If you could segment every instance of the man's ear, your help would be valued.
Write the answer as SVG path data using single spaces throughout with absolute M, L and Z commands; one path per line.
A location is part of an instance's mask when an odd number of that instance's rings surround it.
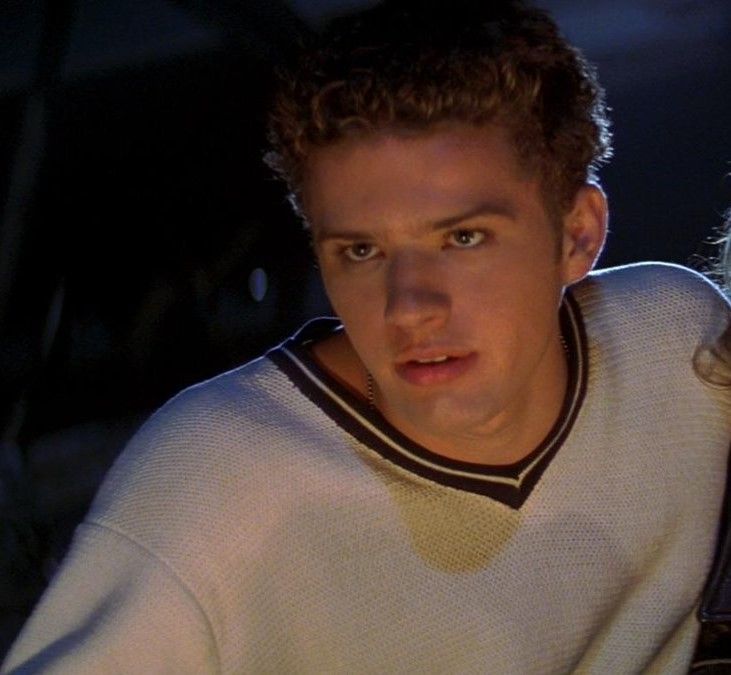
M 571 209 L 563 218 L 562 253 L 563 282 L 567 285 L 577 282 L 586 276 L 592 269 L 602 250 L 607 233 L 608 209 L 606 197 L 601 188 L 594 184 L 586 184 L 579 189 Z

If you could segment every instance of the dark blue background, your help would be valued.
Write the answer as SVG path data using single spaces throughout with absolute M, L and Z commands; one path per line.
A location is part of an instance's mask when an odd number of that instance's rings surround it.
M 6 556 L 0 576 L 0 629 L 9 641 L 41 588 L 109 463 L 144 416 L 180 388 L 250 359 L 327 307 L 301 228 L 290 213 L 283 192 L 262 166 L 264 104 L 271 79 L 271 68 L 295 33 L 356 2 L 189 0 L 7 0 L 0 4 L 0 297 L 0 505 L 3 511 L 0 545 Z M 557 0 L 543 4 L 554 12 L 564 30 L 598 67 L 614 115 L 615 158 L 602 174 L 612 209 L 611 232 L 602 266 L 648 259 L 699 264 L 723 210 L 731 204 L 729 98 L 731 85 L 731 4 L 724 0 L 693 2 L 676 0 Z M 260 302 L 248 290 L 253 269 L 265 269 L 270 284 Z

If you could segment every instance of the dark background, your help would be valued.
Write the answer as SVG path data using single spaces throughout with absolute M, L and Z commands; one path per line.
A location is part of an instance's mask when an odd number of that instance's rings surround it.
M 262 168 L 264 106 L 274 64 L 298 32 L 310 29 L 328 16 L 359 5 L 354 1 L 258 0 L 6 0 L 0 4 L 0 468 L 0 655 L 46 582 L 106 468 L 141 420 L 178 389 L 248 360 L 292 332 L 305 319 L 328 311 L 300 226 L 289 212 L 283 189 Z M 713 251 L 707 244 L 731 200 L 731 127 L 728 123 L 731 85 L 731 5 L 727 0 L 686 1 L 676 0 L 546 0 L 566 33 L 598 67 L 614 118 L 615 158 L 602 174 L 612 208 L 611 233 L 601 266 L 651 259 L 698 265 Z

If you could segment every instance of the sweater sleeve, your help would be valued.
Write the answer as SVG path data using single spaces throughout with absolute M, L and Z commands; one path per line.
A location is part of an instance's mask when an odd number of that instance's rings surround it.
M 0 672 L 14 674 L 43 673 L 83 675 L 89 673 L 219 673 L 217 650 L 210 624 L 195 598 L 169 567 L 139 544 L 121 533 L 97 524 L 85 523 L 79 527 L 72 550 L 6 659 Z

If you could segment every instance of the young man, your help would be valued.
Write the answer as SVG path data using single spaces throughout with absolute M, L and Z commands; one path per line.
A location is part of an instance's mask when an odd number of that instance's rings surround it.
M 314 321 L 266 357 L 180 394 L 145 425 L 112 470 L 56 579 L 4 666 L 22 672 L 201 672 L 680 673 L 687 671 L 698 632 L 695 611 L 713 553 L 731 429 L 728 394 L 704 385 L 694 372 L 694 359 L 721 331 L 729 312 L 716 288 L 689 270 L 656 263 L 589 274 L 605 239 L 607 209 L 594 170 L 609 155 L 607 125 L 599 88 L 579 54 L 564 42 L 548 16 L 515 3 L 390 3 L 337 24 L 286 73 L 272 113 L 270 163 L 290 184 L 293 200 L 309 227 L 326 288 L 339 319 Z

